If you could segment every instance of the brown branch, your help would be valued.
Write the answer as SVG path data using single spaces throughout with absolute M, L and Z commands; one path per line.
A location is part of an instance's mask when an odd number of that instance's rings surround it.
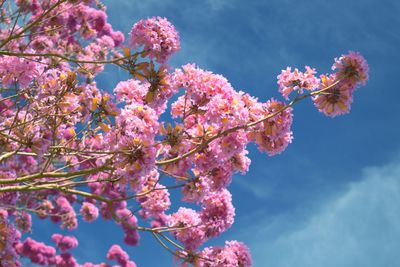
M 26 32 L 36 25 L 45 17 L 56 8 L 62 4 L 63 3 L 68 1 L 66 0 L 60 0 L 41 15 L 38 18 L 27 25 L 17 34 L 15 35 L 11 35 L 5 40 L 1 43 L 0 48 L 4 47 L 7 43 L 8 44 L 11 40 L 19 38 Z
M 88 60 L 81 60 L 70 58 L 66 56 L 54 53 L 23 53 L 4 51 L 0 51 L 0 55 L 26 57 L 53 57 L 62 59 L 69 62 L 75 63 L 79 63 L 86 64 L 84 63 L 95 64 L 116 64 L 123 60 L 128 59 L 135 56 L 135 55 L 140 53 L 138 52 L 135 53 L 135 54 L 111 60 L 94 61 Z
M 82 170 L 74 172 L 42 172 L 16 178 L 15 179 L 11 178 L 0 178 L 0 184 L 12 184 L 31 181 L 36 179 L 45 178 L 59 178 L 77 176 L 81 176 L 95 173 L 100 172 L 106 170 L 111 170 L 112 168 L 106 166 L 103 166 L 99 167 L 90 169 Z M 2 192 L 4 188 L 0 188 L 0 192 Z

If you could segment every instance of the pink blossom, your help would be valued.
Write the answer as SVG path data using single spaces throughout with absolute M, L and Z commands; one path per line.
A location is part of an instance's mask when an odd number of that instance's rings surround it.
M 15 245 L 19 242 L 21 235 L 7 219 L 7 211 L 0 208 L 0 246 L 1 244 L 0 253 L 0 259 L 6 259 L 0 262 L 5 267 L 14 267 L 14 263 L 19 263 L 19 257 L 16 250 Z
M 54 211 L 52 211 L 58 215 L 62 215 L 62 227 L 65 227 L 70 230 L 75 229 L 77 228 L 78 224 L 75 211 L 74 210 L 71 204 L 65 197 L 61 196 L 59 196 L 56 200 L 57 205 Z
M 117 210 L 116 213 L 120 221 L 120 223 L 125 234 L 124 240 L 126 244 L 133 246 L 134 246 L 138 245 L 139 239 L 139 235 L 137 229 L 138 224 L 137 223 L 137 219 L 135 215 L 130 211 L 126 208 L 122 208 L 124 209 Z
M 138 201 L 143 209 L 144 212 L 154 217 L 158 217 L 159 214 L 163 214 L 170 206 L 171 204 L 169 196 L 170 195 L 167 189 L 162 185 L 158 183 L 159 177 L 158 179 L 158 174 L 155 170 L 156 175 L 149 179 L 143 187 L 141 193 L 150 192 L 142 197 L 138 198 Z
M 297 90 L 301 94 L 304 89 L 309 90 L 313 90 L 319 88 L 319 79 L 315 77 L 316 71 L 308 66 L 305 66 L 306 71 L 304 73 L 299 71 L 297 68 L 292 72 L 289 66 L 286 70 L 282 70 L 281 74 L 277 77 L 278 79 L 279 91 L 285 99 L 289 99 L 288 96 L 292 91 Z
M 249 133 L 249 137 L 256 142 L 259 147 L 260 151 L 264 151 L 270 156 L 272 156 L 283 152 L 288 145 L 292 140 L 292 133 L 290 129 L 292 122 L 292 110 L 290 107 L 283 110 L 285 103 L 272 99 L 262 105 L 262 110 L 256 111 L 264 115 L 260 118 L 264 118 L 270 116 L 272 117 L 266 120 L 256 126 L 255 127 L 253 132 Z
M 184 244 L 185 248 L 190 249 L 195 249 L 201 245 L 206 239 L 205 233 L 201 227 L 202 223 L 203 223 L 199 213 L 192 209 L 180 207 L 178 211 L 172 214 L 169 218 L 168 222 L 168 226 L 176 230 L 171 232 L 175 238 Z
M 131 31 L 130 35 L 130 39 L 129 43 L 131 47 L 136 48 L 143 45 L 145 51 L 149 53 L 150 58 L 154 58 L 160 63 L 165 63 L 171 55 L 179 50 L 180 46 L 179 35 L 172 24 L 165 18 L 157 17 L 153 17 L 145 20 L 141 20 L 134 25 Z
M 129 260 L 129 255 L 118 245 L 113 245 L 109 250 L 107 254 L 107 257 L 109 260 L 113 260 L 117 262 L 121 267 L 136 267 L 136 264 L 132 261 Z
M 6 56 L 2 56 L 0 59 L 0 74 L 2 78 L 1 81 L 4 86 L 10 86 L 15 83 L 19 83 L 19 85 L 23 88 L 27 86 L 38 76 L 40 72 L 41 66 L 35 62 L 21 58 L 17 57 Z
M 28 237 L 25 241 L 16 245 L 16 249 L 18 253 L 22 256 L 29 258 L 32 262 L 41 265 L 50 265 L 55 264 L 56 260 L 56 251 L 53 247 L 45 245 L 44 243 L 40 242 L 38 242 Z
M 78 240 L 73 236 L 64 236 L 60 234 L 54 234 L 52 235 L 52 239 L 56 244 L 56 245 L 61 251 L 65 251 L 69 250 L 78 246 Z
M 207 238 L 219 236 L 223 232 L 227 230 L 234 222 L 235 210 L 232 204 L 232 197 L 229 191 L 225 189 L 220 190 L 222 191 L 213 192 L 209 193 L 202 201 L 201 219 L 204 225 L 203 227 Z
M 124 81 L 119 82 L 113 91 L 117 94 L 116 95 L 118 101 L 124 101 L 128 104 L 134 103 L 143 104 L 144 102 L 144 98 L 149 89 L 150 85 L 149 83 L 144 83 L 140 81 L 131 79 L 130 80 Z
M 80 212 L 82 215 L 84 220 L 88 222 L 92 222 L 92 221 L 96 220 L 99 214 L 98 208 L 93 204 L 88 202 L 83 202 Z
M 237 266 L 245 267 L 249 267 L 252 265 L 252 261 L 251 256 L 249 250 L 243 243 L 236 241 L 228 241 L 225 243 L 225 247 L 221 248 L 217 247 L 207 247 L 201 252 L 199 262 L 199 266 L 204 267 L 217 267 L 221 266 L 232 267 L 239 267 Z
M 192 202 L 200 202 L 204 197 L 210 190 L 210 186 L 209 182 L 205 176 L 200 176 L 200 175 L 190 181 L 186 182 L 186 183 L 182 189 L 183 196 L 182 199 L 183 201 Z M 192 171 L 197 172 L 195 169 Z
M 79 267 L 79 266 L 76 260 L 72 255 L 73 254 L 67 253 L 61 253 L 61 254 L 56 256 L 56 266 L 59 267 Z
M 358 52 L 350 51 L 348 54 L 344 55 L 337 59 L 335 59 L 335 62 L 332 67 L 332 70 L 336 71 L 336 78 L 339 80 L 345 79 L 345 83 L 355 84 L 353 85 L 356 86 L 359 84 L 365 85 L 365 84 L 369 77 L 369 68 L 367 62 L 363 56 Z
M 334 117 L 338 115 L 342 115 L 348 113 L 350 110 L 351 104 L 353 100 L 353 92 L 354 84 L 345 80 L 341 81 L 335 85 L 334 85 L 337 80 L 336 74 L 332 74 L 329 76 L 321 75 L 322 84 L 323 88 L 329 88 L 328 90 L 324 90 L 321 94 L 314 95 L 312 99 L 315 105 L 319 111 L 330 117 Z
M 110 148 L 110 150 L 121 151 L 126 151 L 129 153 L 123 153 L 117 154 L 114 160 L 114 163 L 117 168 L 117 174 L 122 176 L 127 181 L 138 182 L 142 179 L 140 177 L 146 176 L 154 167 L 156 155 L 156 147 L 154 146 L 155 138 L 158 128 L 158 117 L 155 111 L 150 107 L 136 103 L 131 103 L 130 105 L 126 105 L 119 115 L 116 118 L 116 129 L 109 132 L 106 136 L 107 144 Z
M 23 232 L 25 232 L 25 233 L 30 231 L 32 224 L 32 222 L 31 215 L 24 211 L 20 211 L 22 212 L 18 212 L 15 219 L 15 223 L 18 228 Z

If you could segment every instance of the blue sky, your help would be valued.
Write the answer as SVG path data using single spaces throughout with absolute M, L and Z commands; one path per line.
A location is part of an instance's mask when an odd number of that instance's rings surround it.
M 239 239 L 250 247 L 256 267 L 364 266 L 369 267 L 396 266 L 400 260 L 400 144 L 400 113 L 398 80 L 400 69 L 400 2 L 395 0 L 339 0 L 333 1 L 311 0 L 296 1 L 290 0 L 253 1 L 231 0 L 203 0 L 199 1 L 151 0 L 132 1 L 120 0 L 103 0 L 108 8 L 109 20 L 115 28 L 127 34 L 134 23 L 140 19 L 155 16 L 167 17 L 180 32 L 182 49 L 170 62 L 175 68 L 187 63 L 197 63 L 200 67 L 225 75 L 236 89 L 248 92 L 264 101 L 271 97 L 279 97 L 275 77 L 287 66 L 302 68 L 305 64 L 317 68 L 319 73 L 329 72 L 334 58 L 350 50 L 360 51 L 370 63 L 370 82 L 356 92 L 351 114 L 331 119 L 317 112 L 310 101 L 301 102 L 294 110 L 294 141 L 283 154 L 272 158 L 258 152 L 254 146 L 250 147 L 252 163 L 250 172 L 244 176 L 235 176 L 230 188 L 236 209 L 236 221 L 232 228 L 212 244 L 223 244 L 223 240 Z M 82 224 L 81 242 L 78 257 L 83 260 L 100 261 L 113 241 L 120 242 L 123 234 L 109 223 L 99 223 L 92 225 Z M 172 262 L 170 255 L 155 243 L 150 235 L 142 234 L 141 246 L 126 249 L 139 266 L 171 266 Z M 98 83 L 104 90 L 111 90 L 120 79 L 124 79 L 124 74 L 109 67 Z M 45 235 L 46 223 L 37 227 L 37 234 Z

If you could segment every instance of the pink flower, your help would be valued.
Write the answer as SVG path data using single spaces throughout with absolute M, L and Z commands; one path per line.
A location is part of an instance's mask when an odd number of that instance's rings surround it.
M 56 256 L 56 266 L 59 267 L 79 267 L 79 266 L 76 260 L 72 255 L 73 254 L 67 253 L 61 253 L 61 254 Z
M 132 261 L 129 260 L 129 255 L 118 245 L 112 245 L 107 254 L 107 259 L 116 261 L 122 267 L 136 267 L 136 264 Z
M 4 86 L 10 86 L 15 83 L 19 83 L 20 87 L 25 88 L 40 74 L 41 66 L 35 62 L 21 58 L 17 57 L 6 56 L 2 56 L 0 59 L 0 74 L 2 78 L 1 81 Z
M 292 122 L 292 109 L 288 108 L 279 113 L 285 105 L 283 102 L 277 101 L 272 99 L 267 101 L 262 107 L 264 114 L 261 118 L 268 116 L 273 116 L 272 117 L 259 124 L 255 126 L 253 132 L 249 133 L 249 137 L 254 140 L 258 144 L 260 151 L 265 151 L 270 156 L 272 156 L 283 152 L 288 145 L 292 140 L 292 131 L 290 130 Z M 274 116 L 271 115 L 277 114 Z
M 204 230 L 207 238 L 219 236 L 223 232 L 227 230 L 234 222 L 235 210 L 232 204 L 232 197 L 229 191 L 225 189 L 224 190 L 209 193 L 202 201 L 202 205 L 201 218 L 203 225 Z
M 183 196 L 182 199 L 183 201 L 192 202 L 200 202 L 204 197 L 210 190 L 210 181 L 206 179 L 208 178 L 200 175 L 199 176 L 192 180 L 187 182 L 183 188 L 182 189 Z M 197 173 L 197 170 L 192 170 Z
M 174 235 L 174 237 L 184 244 L 185 248 L 190 250 L 195 249 L 201 245 L 206 239 L 205 234 L 201 227 L 202 223 L 202 220 L 199 213 L 192 209 L 181 207 L 179 210 L 170 216 L 168 222 L 168 226 L 174 228 L 174 231 L 170 232 Z
M 339 59 L 335 59 L 335 63 L 333 64 L 332 69 L 336 71 L 336 78 L 339 80 L 344 80 L 345 83 L 352 84 L 356 86 L 359 84 L 365 85 L 365 84 L 369 77 L 369 68 L 367 63 L 364 57 L 358 52 L 350 51 L 347 55 L 342 55 Z
M 230 267 L 247 267 L 251 266 L 252 262 L 251 256 L 249 250 L 243 243 L 236 241 L 228 241 L 225 243 L 225 247 L 221 248 L 217 247 L 208 247 L 203 250 L 200 255 L 199 262 L 199 267 L 217 267 L 221 266 Z
M 209 171 L 209 172 L 205 177 L 206 180 L 209 185 L 211 190 L 213 191 L 217 191 L 227 187 L 230 184 L 232 175 L 233 175 L 233 170 L 231 164 L 226 164 L 216 167 Z
M 154 217 L 156 217 L 160 214 L 162 214 L 169 208 L 171 204 L 169 196 L 170 195 L 167 189 L 162 185 L 158 183 L 156 185 L 157 180 L 151 180 L 153 181 L 148 181 L 141 191 L 144 192 L 150 192 L 142 197 L 138 198 L 138 201 L 145 212 Z M 151 193 L 150 190 L 154 190 Z
M 99 214 L 98 208 L 93 204 L 88 202 L 83 202 L 80 212 L 82 215 L 84 220 L 88 222 L 92 222 L 92 221 L 96 220 Z
M 146 105 L 142 105 L 134 102 L 122 109 L 120 114 L 116 118 L 116 126 L 106 136 L 106 143 L 110 150 L 117 151 L 125 151 L 128 153 L 118 153 L 114 159 L 114 165 L 117 169 L 116 173 L 124 178 L 125 181 L 130 181 L 140 187 L 142 180 L 154 167 L 157 149 L 156 148 L 154 139 L 158 129 L 158 116 L 154 110 Z
M 25 233 L 30 231 L 32 224 L 32 222 L 31 215 L 24 211 L 20 212 L 18 212 L 15 219 L 15 223 L 18 228 L 23 232 L 25 232 Z
M 165 18 L 157 17 L 153 17 L 145 20 L 141 20 L 134 25 L 131 31 L 129 44 L 131 47 L 136 48 L 143 45 L 145 50 L 149 53 L 150 58 L 154 58 L 160 63 L 165 63 L 171 55 L 180 49 L 179 35 L 172 24 Z
M 16 246 L 20 239 L 21 235 L 14 227 L 13 225 L 8 222 L 7 217 L 7 211 L 0 208 L 0 259 L 5 259 L 4 261 L 0 261 L 5 267 L 14 267 L 13 263 L 18 262 L 19 256 L 17 255 Z
M 144 83 L 137 80 L 130 79 L 128 80 L 119 82 L 115 88 L 114 91 L 116 94 L 117 100 L 126 102 L 128 104 L 134 103 L 143 104 L 144 102 L 144 98 L 149 89 L 150 85 L 149 83 Z
M 282 70 L 281 74 L 277 77 L 278 79 L 279 91 L 285 99 L 289 99 L 288 96 L 292 91 L 296 90 L 300 93 L 303 93 L 303 89 L 310 90 L 315 89 L 319 87 L 319 79 L 315 77 L 316 71 L 308 66 L 305 66 L 306 71 L 304 73 L 299 71 L 297 68 L 292 72 L 289 66 L 286 70 Z
M 134 246 L 138 245 L 139 239 L 139 235 L 137 229 L 137 219 L 135 215 L 128 209 L 127 208 L 123 208 L 116 211 L 116 215 L 117 215 L 121 222 L 122 223 L 120 223 L 125 234 L 124 240 L 126 244 L 133 246 Z
M 78 224 L 75 211 L 72 206 L 70 202 L 64 197 L 63 196 L 59 196 L 56 200 L 57 207 L 52 211 L 56 214 L 56 218 L 57 217 L 61 215 L 62 223 L 61 227 L 65 227 L 70 230 L 76 229 L 78 225 Z
M 78 240 L 73 236 L 64 236 L 60 234 L 54 234 L 52 235 L 52 239 L 56 244 L 56 245 L 61 251 L 65 251 L 69 250 L 78 246 Z
M 330 117 L 334 117 L 338 115 L 342 115 L 347 113 L 350 111 L 350 107 L 353 100 L 353 92 L 354 84 L 345 79 L 334 86 L 328 89 L 317 95 L 312 98 L 315 105 L 319 111 Z M 321 75 L 323 89 L 333 85 L 337 80 L 335 73 L 329 76 Z
M 35 263 L 41 265 L 51 265 L 55 264 L 56 258 L 56 251 L 53 247 L 45 245 L 44 243 L 40 242 L 38 242 L 28 237 L 23 243 L 19 243 L 16 245 L 16 249 L 18 253 L 22 256 L 27 257 L 31 260 L 32 263 Z

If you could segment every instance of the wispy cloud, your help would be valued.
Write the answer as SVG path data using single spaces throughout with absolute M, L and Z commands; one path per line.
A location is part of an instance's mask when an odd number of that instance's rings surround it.
M 249 240 L 249 244 L 252 249 L 255 266 L 270 266 L 279 267 L 294 266 L 299 267 L 320 266 L 333 267 L 362 266 L 366 267 L 387 266 L 396 266 L 400 259 L 398 252 L 400 248 L 400 160 L 382 167 L 366 168 L 363 172 L 363 178 L 360 182 L 352 183 L 344 194 L 322 205 L 320 210 L 304 220 L 295 221 L 299 214 L 286 214 L 273 221 L 266 221 L 262 219 L 252 225 L 251 229 L 245 231 L 248 235 L 245 239 Z

